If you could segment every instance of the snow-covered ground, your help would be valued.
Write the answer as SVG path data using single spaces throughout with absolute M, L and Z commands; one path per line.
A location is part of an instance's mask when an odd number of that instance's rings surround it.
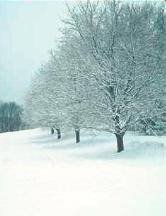
M 0 215 L 3 216 L 112 216 L 161 216 L 166 215 L 166 210 L 165 206 L 166 202 L 166 180 L 165 175 L 166 171 L 165 156 L 166 137 L 147 137 L 129 134 L 125 135 L 125 152 L 120 153 L 116 153 L 116 141 L 114 136 L 106 133 L 98 134 L 83 131 L 81 144 L 74 144 L 74 133 L 65 134 L 61 140 L 56 140 L 56 136 L 50 135 L 47 130 L 35 129 L 17 132 L 0 134 Z

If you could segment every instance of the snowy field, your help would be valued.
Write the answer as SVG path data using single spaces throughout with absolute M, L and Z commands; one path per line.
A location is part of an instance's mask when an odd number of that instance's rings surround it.
M 17 132 L 0 134 L 0 215 L 3 216 L 162 216 L 166 215 L 166 210 L 165 206 L 166 200 L 166 180 L 165 176 L 166 170 L 165 157 L 166 137 L 147 137 L 129 134 L 125 135 L 125 152 L 120 153 L 116 153 L 115 136 L 105 133 L 99 134 L 83 132 L 80 144 L 74 144 L 74 133 L 69 133 L 63 136 L 61 140 L 56 140 L 56 135 L 50 135 L 47 130 L 36 129 Z

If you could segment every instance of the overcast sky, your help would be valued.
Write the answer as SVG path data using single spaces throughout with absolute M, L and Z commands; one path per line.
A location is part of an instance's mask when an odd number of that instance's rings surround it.
M 23 97 L 32 77 L 35 72 L 39 68 L 41 63 L 47 60 L 48 56 L 48 52 L 51 48 L 55 46 L 57 41 L 60 36 L 59 29 L 62 24 L 60 18 L 63 18 L 67 12 L 64 1 L 31 1 L 26 1 L 0 1 L 0 71 L 0 100 L 9 101 L 16 101 L 22 104 L 23 100 Z

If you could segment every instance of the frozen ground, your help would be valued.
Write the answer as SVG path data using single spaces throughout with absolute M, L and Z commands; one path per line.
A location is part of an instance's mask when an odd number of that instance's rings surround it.
M 165 206 L 166 200 L 166 180 L 165 175 L 166 171 L 165 158 L 165 151 L 166 137 L 146 137 L 129 134 L 125 136 L 126 150 L 118 155 L 115 151 L 115 138 L 109 134 L 95 134 L 83 133 L 81 144 L 75 144 L 73 135 L 70 133 L 64 136 L 61 141 L 57 141 L 55 136 L 49 135 L 47 130 L 36 129 L 10 133 L 0 134 L 0 215 L 3 216 L 161 216 L 166 215 L 166 210 Z

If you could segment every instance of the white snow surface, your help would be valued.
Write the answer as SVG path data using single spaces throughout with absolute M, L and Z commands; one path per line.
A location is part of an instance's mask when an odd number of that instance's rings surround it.
M 166 215 L 166 183 L 165 179 L 166 163 L 165 157 L 166 137 L 141 136 L 130 133 L 126 134 L 124 138 L 125 146 L 125 151 L 121 153 L 116 153 L 116 141 L 114 135 L 90 131 L 81 133 L 81 140 L 80 144 L 75 144 L 74 133 L 70 132 L 64 134 L 62 140 L 57 140 L 55 135 L 50 135 L 48 130 L 44 129 L 34 129 L 24 131 L 0 134 L 0 215 L 3 216 L 161 216 Z

